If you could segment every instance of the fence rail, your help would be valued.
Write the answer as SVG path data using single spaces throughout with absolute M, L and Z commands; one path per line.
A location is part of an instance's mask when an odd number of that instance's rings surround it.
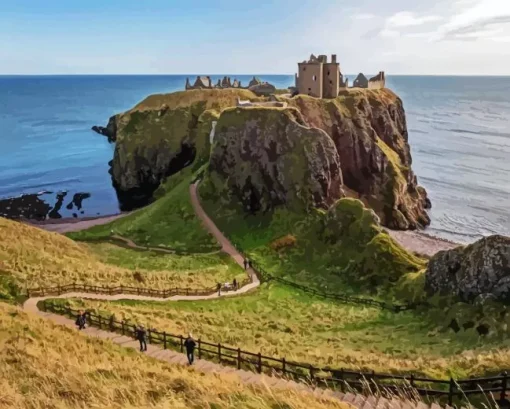
M 99 286 L 84 284 L 74 283 L 72 284 L 62 285 L 50 287 L 42 287 L 27 289 L 27 294 L 28 298 L 33 297 L 41 297 L 55 295 L 61 295 L 67 293 L 78 292 L 111 295 L 125 294 L 163 298 L 175 296 L 208 296 L 218 292 L 218 287 L 213 287 L 201 289 L 184 288 L 154 289 L 143 287 L 123 286 L 125 285 L 115 286 Z M 237 287 L 238 289 L 253 282 L 252 277 L 248 277 L 238 283 Z M 235 291 L 235 288 L 222 285 L 221 292 L 227 292 Z
M 197 351 L 198 359 L 208 358 L 214 359 L 222 364 L 259 373 L 280 376 L 297 381 L 307 382 L 316 386 L 344 390 L 354 389 L 367 394 L 391 392 L 406 396 L 418 396 L 432 398 L 442 398 L 452 406 L 454 399 L 461 400 L 467 396 L 478 395 L 492 395 L 497 402 L 505 401 L 509 384 L 506 370 L 499 376 L 458 380 L 452 379 L 438 379 L 421 377 L 410 374 L 401 375 L 356 371 L 341 368 L 319 367 L 309 364 L 289 361 L 284 358 L 271 357 L 229 346 L 197 339 Z M 128 322 L 116 320 L 114 316 L 106 317 L 87 311 L 88 324 L 96 327 L 136 338 L 136 326 Z M 184 336 L 149 328 L 147 332 L 148 343 L 161 345 L 165 349 L 172 349 L 180 352 L 184 351 Z M 79 311 L 49 300 L 43 300 L 43 310 L 76 318 Z

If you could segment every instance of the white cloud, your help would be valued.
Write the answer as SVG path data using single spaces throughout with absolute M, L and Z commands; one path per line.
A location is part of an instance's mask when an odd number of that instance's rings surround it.
M 379 32 L 379 34 L 381 37 L 390 38 L 398 37 L 400 36 L 400 32 L 398 31 L 385 28 Z
M 416 15 L 415 13 L 407 11 L 402 11 L 396 13 L 389 17 L 386 21 L 386 26 L 393 27 L 406 27 L 417 26 L 432 22 L 437 21 L 442 19 L 442 17 L 435 15 Z

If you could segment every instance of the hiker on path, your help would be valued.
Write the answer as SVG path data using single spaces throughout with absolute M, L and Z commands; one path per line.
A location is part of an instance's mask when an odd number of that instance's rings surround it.
M 218 296 L 221 296 L 221 283 L 218 283 L 217 286 Z
M 251 270 L 252 268 L 252 262 L 249 258 L 248 262 L 248 266 Z
M 81 330 L 85 328 L 86 322 L 86 312 L 80 310 L 75 323 L 78 327 L 79 330 Z
M 187 356 L 189 364 L 190 365 L 192 365 L 194 361 L 194 350 L 196 346 L 196 342 L 195 342 L 191 333 L 189 333 L 187 338 L 184 343 L 184 345 L 186 348 Z
M 237 284 L 238 286 L 237 281 L 234 277 L 233 284 L 234 291 L 238 290 L 237 289 Z
M 147 351 L 147 343 L 146 341 L 147 333 L 143 325 L 140 325 L 137 330 L 136 333 L 136 338 L 139 340 L 140 344 L 140 351 L 143 352 L 143 351 Z
M 246 271 L 249 263 L 248 259 L 244 259 L 244 267 Z

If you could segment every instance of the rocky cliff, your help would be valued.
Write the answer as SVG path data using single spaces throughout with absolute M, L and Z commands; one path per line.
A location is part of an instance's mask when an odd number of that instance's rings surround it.
M 111 173 L 123 209 L 138 207 L 151 201 L 153 192 L 164 179 L 190 163 L 197 167 L 209 161 L 207 177 L 220 197 L 238 200 L 250 211 L 266 210 L 272 207 L 282 205 L 327 207 L 343 196 L 358 198 L 374 210 L 385 226 L 400 229 L 413 229 L 430 223 L 425 209 L 430 203 L 412 171 L 404 110 L 400 99 L 389 90 L 349 90 L 334 100 L 322 100 L 300 95 L 294 98 L 274 97 L 284 103 L 285 108 L 267 107 L 236 107 L 237 100 L 264 101 L 266 97 L 257 97 L 248 90 L 198 90 L 151 96 L 128 112 L 112 117 L 106 129 L 109 139 L 117 140 Z M 214 144 L 210 144 L 215 121 Z
M 289 104 L 299 109 L 307 125 L 324 130 L 333 140 L 340 157 L 344 185 L 350 193 L 375 210 L 384 225 L 398 229 L 412 229 L 428 225 L 430 220 L 425 210 L 430 204 L 424 189 L 418 186 L 416 177 L 411 169 L 412 160 L 409 147 L 405 113 L 401 99 L 388 89 L 372 90 L 347 90 L 334 100 L 312 98 L 307 96 L 298 96 L 289 100 Z
M 250 212 L 265 211 L 283 204 L 326 208 L 342 196 L 342 180 L 339 156 L 332 139 L 321 129 L 305 127 L 299 110 L 258 107 L 234 108 L 226 110 L 222 113 L 216 126 L 215 139 L 209 162 L 209 180 L 214 191 L 218 192 L 223 200 L 230 201 L 233 197 L 243 203 L 245 209 Z
M 102 133 L 116 143 L 114 155 L 111 165 L 112 180 L 117 193 L 122 210 L 130 210 L 147 204 L 153 200 L 153 193 L 164 179 L 193 163 L 203 163 L 207 159 L 210 148 L 209 137 L 213 121 L 217 120 L 221 110 L 227 107 L 235 106 L 237 98 L 246 99 L 257 98 L 251 91 L 229 89 L 227 90 L 196 90 L 160 95 L 152 95 L 129 111 L 112 117 Z
M 426 289 L 429 294 L 439 293 L 445 295 L 456 295 L 464 302 L 473 302 L 477 297 L 490 298 L 507 303 L 510 303 L 510 238 L 496 235 L 484 238 L 466 247 L 459 247 L 451 250 L 439 252 L 430 260 L 426 274 Z

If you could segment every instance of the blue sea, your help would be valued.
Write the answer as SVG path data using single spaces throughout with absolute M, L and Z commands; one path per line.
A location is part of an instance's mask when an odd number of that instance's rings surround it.
M 113 148 L 104 137 L 89 130 L 94 125 L 105 125 L 110 116 L 128 109 L 150 94 L 183 90 L 186 76 L 0 76 L 0 198 L 16 196 L 25 193 L 51 192 L 40 197 L 53 206 L 58 192 L 68 192 L 59 213 L 63 217 L 71 217 L 74 210 L 68 210 L 65 204 L 77 193 L 90 193 L 90 197 L 84 200 L 79 217 L 111 214 L 119 211 L 116 197 L 108 171 L 108 162 L 113 157 Z M 471 242 L 484 235 L 499 233 L 510 236 L 510 77 L 491 77 L 387 76 L 387 86 L 401 96 L 406 110 L 414 170 L 420 182 L 427 190 L 432 201 L 430 234 L 462 242 Z M 294 83 L 293 75 L 258 75 L 282 89 Z M 252 76 L 237 76 L 245 85 Z M 215 81 L 222 76 L 212 76 Z M 191 81 L 196 75 L 189 75 Z

